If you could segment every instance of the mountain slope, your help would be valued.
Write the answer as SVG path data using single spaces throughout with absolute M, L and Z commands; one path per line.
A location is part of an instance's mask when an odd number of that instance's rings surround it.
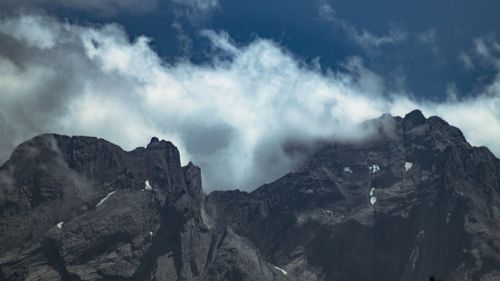
M 500 280 L 500 161 L 485 148 L 470 146 L 459 130 L 437 117 L 426 118 L 417 110 L 402 118 L 385 115 L 365 124 L 367 130 L 374 130 L 371 138 L 351 143 L 323 143 L 300 169 L 248 193 L 235 190 L 214 192 L 207 196 L 203 193 L 200 169 L 192 164 L 181 167 L 178 151 L 172 143 L 153 138 L 147 147 L 127 152 L 103 139 L 54 135 L 41 135 L 17 147 L 10 158 L 0 169 L 0 280 L 233 280 L 249 281 L 254 280 L 339 280 L 408 281 L 425 280 L 432 274 L 443 280 Z
M 285 269 L 298 280 L 403 280 L 407 281 L 424 280 L 433 274 L 444 280 L 500 280 L 500 196 L 500 162 L 485 147 L 477 148 L 469 145 L 459 130 L 437 117 L 426 118 L 418 111 L 413 111 L 403 118 L 384 116 L 365 125 L 377 128 L 377 133 L 369 140 L 352 144 L 326 143 L 301 169 L 250 193 L 240 192 L 214 192 L 209 197 L 209 201 L 218 215 L 238 233 L 249 238 L 259 249 L 265 258 Z
M 274 269 L 262 261 L 249 242 L 221 226 L 211 223 L 204 210 L 204 195 L 201 189 L 200 169 L 191 164 L 181 168 L 178 150 L 171 143 L 153 138 L 148 147 L 126 152 L 117 146 L 100 139 L 84 137 L 70 137 L 55 135 L 42 135 L 19 146 L 13 153 L 10 159 L 0 170 L 0 280 L 238 280 L 235 276 L 240 276 L 246 280 L 271 280 L 276 273 Z M 235 264 L 229 261 L 246 260 Z

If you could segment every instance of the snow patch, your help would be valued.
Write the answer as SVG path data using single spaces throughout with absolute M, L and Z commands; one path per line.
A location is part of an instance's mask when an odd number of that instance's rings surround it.
M 405 162 L 404 167 L 405 167 L 405 171 L 407 171 L 411 169 L 413 164 L 411 163 L 413 162 Z
M 331 210 L 322 210 L 322 213 L 329 215 L 333 215 L 333 211 Z
M 96 208 L 103 204 L 106 200 L 110 198 L 110 196 L 114 194 L 117 191 L 113 191 L 109 193 L 102 199 L 97 203 Z
M 343 171 L 347 173 L 353 173 L 353 171 L 349 168 L 351 167 L 344 167 Z
M 377 203 L 377 198 L 374 196 L 375 188 L 371 188 L 369 193 L 370 199 L 370 203 L 372 206 L 375 205 L 376 201 Z
M 377 165 L 376 164 L 369 166 L 369 169 L 372 174 L 373 174 L 380 170 L 380 167 Z
M 275 266 L 274 265 L 274 269 L 275 269 L 281 272 L 282 274 L 287 275 L 287 271 L 286 271 L 279 267 Z
M 147 190 L 152 190 L 153 189 L 151 185 L 150 184 L 149 180 L 147 180 L 145 181 L 145 185 L 144 189 Z
M 153 236 L 153 231 L 150 231 L 149 234 L 151 236 Z
M 201 217 L 203 222 L 207 228 L 211 229 L 215 226 L 214 225 L 212 221 L 206 212 L 205 208 L 203 206 L 200 210 Z
M 60 230 L 61 229 L 64 223 L 62 220 L 61 222 L 57 223 L 56 227 L 57 226 Z

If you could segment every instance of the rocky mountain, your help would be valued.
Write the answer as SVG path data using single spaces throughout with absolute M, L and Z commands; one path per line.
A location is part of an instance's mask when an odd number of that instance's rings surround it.
M 236 190 L 213 192 L 207 196 L 203 193 L 200 169 L 192 164 L 181 167 L 178 151 L 172 143 L 154 138 L 147 146 L 127 152 L 103 139 L 54 135 L 42 135 L 20 145 L 0 170 L 0 280 L 156 280 L 224 280 L 228 281 L 287 280 L 335 281 L 339 280 L 406 281 L 427 280 L 431 274 L 443 280 L 470 281 L 500 281 L 500 162 L 487 148 L 470 146 L 460 131 L 437 117 L 425 118 L 420 111 L 413 111 L 403 118 L 386 115 L 366 123 L 366 128 L 374 131 L 370 138 L 350 143 L 324 142 L 301 168 L 249 193 Z

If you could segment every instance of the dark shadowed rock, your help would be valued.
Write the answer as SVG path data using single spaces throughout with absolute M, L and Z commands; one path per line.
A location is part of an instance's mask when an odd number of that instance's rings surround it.
M 247 280 L 265 280 L 273 274 L 273 269 L 263 261 L 249 241 L 214 223 L 205 210 L 205 196 L 202 191 L 200 169 L 191 163 L 184 167 L 180 165 L 179 152 L 172 143 L 154 138 L 146 148 L 138 148 L 130 152 L 125 152 L 119 147 L 101 139 L 85 137 L 71 137 L 55 135 L 41 135 L 19 146 L 0 170 L 0 280 L 233 280 L 226 277 L 236 274 Z
M 443 280 L 500 280 L 500 164 L 498 159 L 485 148 L 477 148 L 469 145 L 459 130 L 437 117 L 425 118 L 420 111 L 413 111 L 402 119 L 385 116 L 367 123 L 378 132 L 371 139 L 355 144 L 326 144 L 300 169 L 252 192 L 213 192 L 207 201 L 236 233 L 249 238 L 258 248 L 265 259 L 284 268 L 292 280 L 342 280 L 407 281 L 428 280 L 431 275 Z
M 403 125 L 405 129 L 411 129 L 425 124 L 426 123 L 426 119 L 422 112 L 421 111 L 417 109 L 410 112 L 411 113 L 406 114 L 403 120 Z
M 369 139 L 354 143 L 321 143 L 314 154 L 297 170 L 252 192 L 232 191 L 214 192 L 207 196 L 202 192 L 201 170 L 191 162 L 182 168 L 178 149 L 171 143 L 154 137 L 147 146 L 127 152 L 101 138 L 42 135 L 20 145 L 0 170 L 0 280 L 128 280 L 179 280 L 240 281 L 295 280 L 328 281 L 333 280 L 412 281 L 429 280 L 430 275 L 437 280 L 480 281 L 500 280 L 500 162 L 488 149 L 469 145 L 460 131 L 438 117 L 425 118 L 420 111 L 413 111 L 403 118 L 386 115 L 362 124 L 375 133 Z

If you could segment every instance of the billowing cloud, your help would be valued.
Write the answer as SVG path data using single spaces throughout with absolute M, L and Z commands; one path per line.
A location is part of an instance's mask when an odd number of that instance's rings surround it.
M 422 108 L 425 114 L 437 114 L 461 128 L 472 143 L 479 145 L 487 145 L 499 155 L 500 116 L 498 111 L 500 100 L 498 87 L 492 84 L 487 93 L 467 100 L 458 100 L 441 103 L 417 101 L 403 94 L 387 94 L 381 77 L 364 66 L 361 59 L 353 58 L 345 62 L 342 72 L 322 71 L 316 66 L 303 63 L 272 40 L 258 39 L 246 46 L 236 46 L 226 33 L 205 30 L 201 35 L 209 39 L 212 45 L 213 61 L 199 66 L 186 61 L 172 65 L 165 62 L 150 47 L 148 38 L 142 37 L 131 40 L 120 26 L 111 24 L 98 27 L 65 24 L 44 16 L 24 15 L 5 19 L 0 22 L 0 73 L 1 101 L 0 106 L 1 158 L 5 160 L 13 146 L 39 133 L 52 132 L 75 135 L 92 135 L 105 138 L 127 149 L 145 145 L 151 135 L 171 140 L 179 147 L 184 162 L 191 160 L 201 166 L 204 173 L 205 189 L 228 188 L 250 189 L 281 176 L 301 163 L 311 142 L 327 138 L 356 139 L 366 136 L 356 126 L 365 120 L 375 118 L 386 112 L 401 115 L 417 107 Z

